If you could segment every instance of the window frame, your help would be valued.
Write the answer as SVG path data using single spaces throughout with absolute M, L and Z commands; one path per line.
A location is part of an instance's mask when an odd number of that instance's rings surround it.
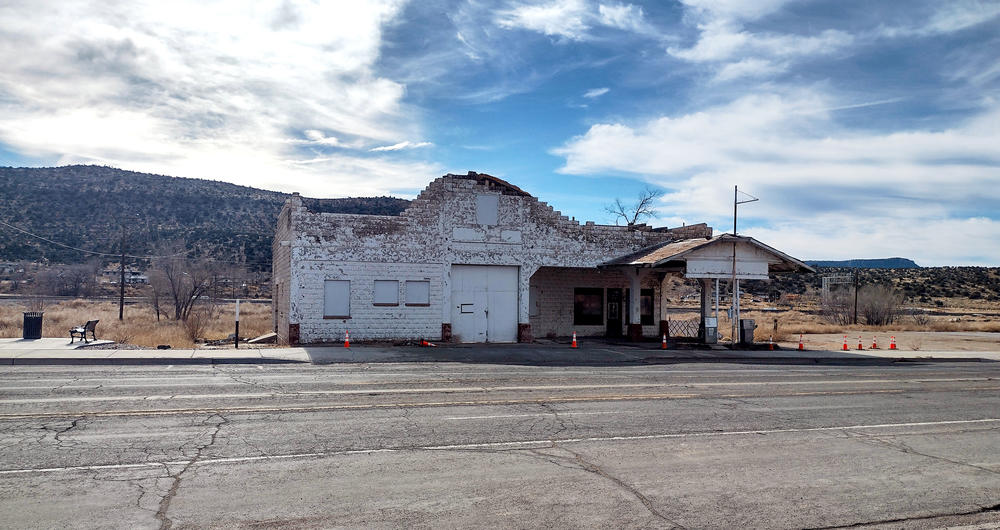
M 573 325 L 581 326 L 601 326 L 605 325 L 605 295 L 604 288 L 578 287 L 574 289 Z M 597 297 L 596 307 L 600 310 L 598 313 L 587 314 L 580 311 L 581 304 L 586 303 L 593 310 L 594 301 L 586 302 L 580 297 L 596 297 Z
M 431 289 L 430 280 L 405 280 L 404 305 L 407 307 L 430 307 Z M 416 283 L 426 284 L 426 302 L 411 302 L 410 299 L 412 290 L 410 284 L 418 284 Z
M 640 291 L 640 325 L 654 325 L 655 313 L 655 289 L 649 288 L 642 288 Z M 648 307 L 649 311 L 647 314 L 644 310 L 647 308 L 643 305 L 644 299 L 648 299 Z
M 399 305 L 399 280 L 390 280 L 380 279 L 378 280 L 373 280 L 372 303 L 373 306 L 384 307 L 394 307 Z M 377 298 L 379 289 L 378 288 L 378 283 L 390 283 L 394 284 L 394 302 L 383 301 L 379 302 Z
M 324 282 L 324 294 L 323 317 L 325 319 L 351 319 L 351 280 L 335 279 L 326 279 Z M 346 284 L 346 302 L 347 314 L 345 315 L 329 314 L 328 301 L 328 296 L 327 285 L 336 283 L 337 284 Z

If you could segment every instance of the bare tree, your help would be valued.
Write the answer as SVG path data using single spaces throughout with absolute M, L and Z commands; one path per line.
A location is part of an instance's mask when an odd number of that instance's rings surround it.
M 151 297 L 155 300 L 155 307 L 160 307 L 161 299 L 169 300 L 173 305 L 175 320 L 186 321 L 197 301 L 209 294 L 212 287 L 212 279 L 216 274 L 209 261 L 177 257 L 164 257 L 152 260 L 150 274 L 150 283 L 153 290 L 158 292 Z M 163 253 L 167 255 L 175 255 L 179 253 Z
M 886 285 L 865 285 L 859 291 L 859 307 L 868 325 L 882 326 L 894 323 L 901 313 L 899 308 L 902 301 L 902 295 L 890 286 Z
M 629 205 L 624 204 L 620 198 L 615 198 L 614 203 L 605 206 L 605 211 L 614 216 L 616 225 L 623 220 L 629 227 L 637 224 L 639 220 L 654 217 L 657 213 L 655 206 L 656 200 L 662 196 L 663 192 L 647 186 L 639 194 L 636 200 L 633 204 Z
M 93 295 L 96 288 L 96 278 L 98 265 L 95 261 L 86 264 L 64 265 L 53 266 L 38 273 L 35 279 L 35 290 L 38 294 L 83 297 Z

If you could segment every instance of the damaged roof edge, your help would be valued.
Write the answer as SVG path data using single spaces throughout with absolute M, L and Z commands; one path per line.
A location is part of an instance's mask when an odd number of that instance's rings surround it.
M 470 170 L 467 175 L 446 174 L 443 178 L 466 179 L 476 180 L 478 183 L 486 185 L 490 189 L 498 189 L 502 194 L 526 197 L 531 197 L 531 195 L 518 187 L 504 180 L 485 173 L 478 173 Z

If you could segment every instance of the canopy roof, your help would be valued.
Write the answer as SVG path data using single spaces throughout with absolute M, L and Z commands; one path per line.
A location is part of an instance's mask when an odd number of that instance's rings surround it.
M 600 268 L 628 266 L 666 268 L 685 268 L 688 258 L 695 254 L 701 254 L 712 247 L 729 246 L 735 243 L 742 243 L 754 247 L 768 256 L 768 273 L 801 272 L 816 272 L 813 268 L 801 261 L 775 249 L 751 237 L 722 234 L 709 238 L 688 239 L 657 244 L 623 256 L 612 259 L 601 264 Z

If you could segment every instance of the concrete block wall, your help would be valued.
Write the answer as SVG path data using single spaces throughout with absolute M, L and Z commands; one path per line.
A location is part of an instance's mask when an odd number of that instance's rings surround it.
M 607 294 L 604 299 L 604 317 L 605 323 L 598 326 L 574 325 L 574 292 L 576 288 L 629 288 L 629 281 L 620 270 L 599 270 L 591 269 L 546 267 L 538 270 L 531 278 L 531 289 L 537 293 L 538 302 L 538 315 L 531 317 L 532 329 L 536 337 L 557 336 L 567 336 L 575 330 L 579 336 L 604 336 L 606 332 L 607 310 Z M 654 288 L 653 307 L 654 324 L 643 326 L 643 335 L 654 337 L 659 333 L 660 303 L 660 281 L 652 274 L 641 277 L 640 283 L 642 289 Z M 623 299 L 623 319 L 627 301 Z
M 365 263 L 369 266 L 344 269 L 345 276 L 357 274 L 367 282 L 371 271 L 382 272 L 390 264 L 417 264 L 438 271 L 436 281 L 440 289 L 449 290 L 448 272 L 452 264 L 520 266 L 518 324 L 530 324 L 528 301 L 529 279 L 540 267 L 593 268 L 604 261 L 661 242 L 677 239 L 670 231 L 576 222 L 510 184 L 486 175 L 471 173 L 467 175 L 449 175 L 433 180 L 400 216 L 311 213 L 295 198 L 289 200 L 282 212 L 276 237 L 290 241 L 288 273 L 281 264 L 276 265 L 274 276 L 279 291 L 283 278 L 289 278 L 288 301 L 276 299 L 275 304 L 287 307 L 287 324 L 299 324 L 303 343 L 337 339 L 332 323 L 315 320 L 323 311 L 315 306 L 318 291 L 321 303 L 323 275 L 334 272 L 333 263 Z M 412 338 L 440 335 L 442 323 L 450 323 L 450 292 L 444 294 L 446 301 L 426 317 L 435 319 L 433 329 L 421 314 L 383 312 L 365 313 L 351 319 L 352 336 L 376 338 Z M 477 225 L 476 196 L 482 194 L 497 195 L 498 221 L 495 225 Z M 383 317 L 414 319 L 413 332 L 398 330 L 392 337 L 380 321 Z M 284 249 L 274 246 L 275 260 L 285 260 Z M 280 308 L 275 310 L 276 325 L 280 328 L 284 317 Z M 536 329 L 534 336 L 544 336 Z
M 343 342 L 346 329 L 353 340 L 365 340 L 437 338 L 441 331 L 443 295 L 441 264 L 352 262 L 336 261 L 299 261 L 294 272 L 295 281 L 298 295 L 294 313 L 299 323 L 302 342 Z M 324 285 L 326 280 L 350 280 L 350 319 L 332 319 L 324 317 Z M 395 280 L 399 282 L 398 306 L 374 306 L 374 280 Z M 406 280 L 430 281 L 430 304 L 426 306 L 406 305 Z
M 285 206 L 279 215 L 275 236 L 272 243 L 272 317 L 273 329 L 277 334 L 279 343 L 288 343 L 290 296 L 291 264 L 291 243 L 292 237 L 291 210 L 298 198 L 294 197 L 287 200 Z

